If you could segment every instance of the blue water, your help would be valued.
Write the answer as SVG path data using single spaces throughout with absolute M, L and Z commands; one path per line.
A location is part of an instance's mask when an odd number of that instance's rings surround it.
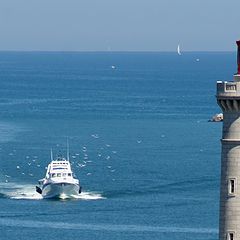
M 126 240 L 148 239 L 195 240 L 216 240 L 218 236 L 218 226 L 220 153 L 221 123 L 210 123 L 206 121 L 220 111 L 216 103 L 215 94 L 216 81 L 230 79 L 235 71 L 235 53 L 185 53 L 181 56 L 171 53 L 43 53 L 28 52 L 24 53 L 0 52 L 0 220 L 0 239 L 14 240 L 19 239 L 43 239 Z M 84 191 L 76 200 L 43 200 L 34 190 L 36 182 L 44 176 L 46 167 L 50 160 L 50 147 L 56 155 L 59 151 L 65 154 L 67 137 L 69 138 L 72 164 L 74 172 L 81 182 Z

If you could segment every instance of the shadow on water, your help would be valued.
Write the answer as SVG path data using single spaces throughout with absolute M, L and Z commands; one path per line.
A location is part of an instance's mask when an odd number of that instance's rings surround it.
M 0 193 L 0 198 L 8 198 L 8 196 L 6 194 Z

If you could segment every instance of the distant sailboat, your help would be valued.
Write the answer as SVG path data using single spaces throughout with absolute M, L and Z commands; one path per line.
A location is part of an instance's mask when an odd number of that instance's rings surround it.
M 178 45 L 177 50 L 178 55 L 181 55 L 180 46 L 181 45 Z

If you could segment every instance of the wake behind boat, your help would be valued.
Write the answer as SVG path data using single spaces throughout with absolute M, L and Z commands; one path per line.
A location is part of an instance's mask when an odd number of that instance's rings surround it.
M 71 198 L 78 195 L 81 191 L 79 180 L 74 178 L 69 159 L 70 158 L 66 159 L 62 157 L 58 157 L 56 160 L 52 160 L 48 166 L 45 178 L 39 180 L 39 186 L 36 186 L 36 191 L 40 194 L 41 194 L 43 198 Z M 51 159 L 52 157 L 52 152 L 51 154 Z

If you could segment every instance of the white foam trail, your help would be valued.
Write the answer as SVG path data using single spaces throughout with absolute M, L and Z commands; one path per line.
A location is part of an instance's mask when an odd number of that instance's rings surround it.
M 0 193 L 7 197 L 11 199 L 16 199 L 35 200 L 39 200 L 43 199 L 41 195 L 35 191 L 35 185 L 29 184 L 23 184 L 9 183 L 5 182 L 7 183 L 1 183 L 0 186 Z M 72 199 L 91 200 L 94 200 L 105 199 L 100 193 L 92 192 L 82 192 L 82 193 L 76 196 L 71 196 Z
M 0 184 L 0 193 L 4 194 L 7 197 L 13 199 L 30 199 L 37 200 L 42 199 L 42 196 L 35 191 L 35 185 L 27 184 L 20 184 L 10 183 Z
M 89 200 L 94 200 L 105 199 L 107 199 L 100 194 L 101 193 L 89 192 L 82 192 L 82 193 L 76 196 L 71 196 L 76 199 Z

